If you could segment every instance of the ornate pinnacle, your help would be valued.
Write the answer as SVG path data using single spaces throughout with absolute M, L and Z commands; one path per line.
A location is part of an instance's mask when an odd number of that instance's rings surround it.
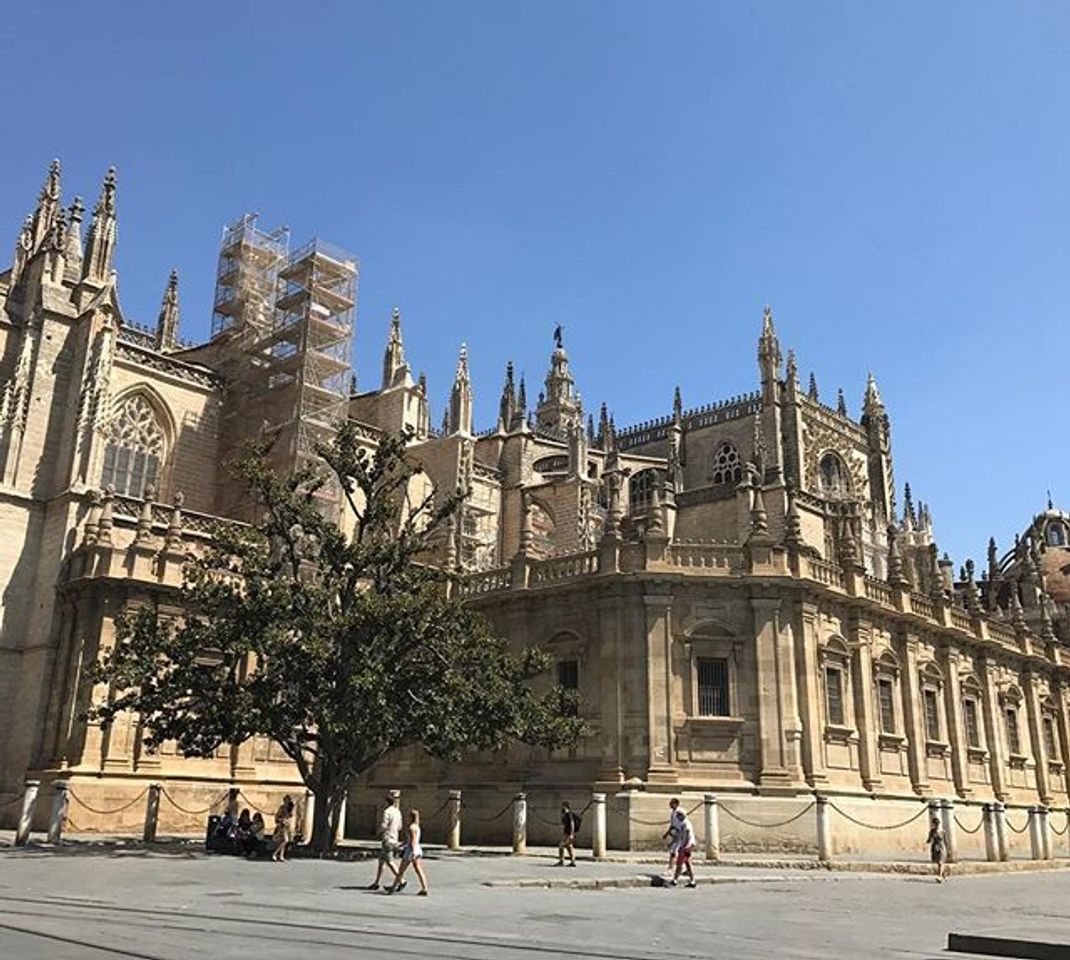
M 819 398 L 818 386 L 815 374 L 811 370 L 809 377 L 808 395 L 812 400 L 817 401 Z
M 846 417 L 848 414 L 843 389 L 839 388 L 837 392 L 837 413 L 842 416 Z
M 898 532 L 893 523 L 887 527 L 888 547 L 888 582 L 894 587 L 903 588 L 909 585 L 904 569 L 902 558 L 899 551 L 898 540 Z

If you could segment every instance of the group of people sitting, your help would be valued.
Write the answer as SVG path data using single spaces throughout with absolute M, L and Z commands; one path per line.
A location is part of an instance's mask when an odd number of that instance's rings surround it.
M 264 817 L 258 812 L 251 815 L 249 809 L 245 807 L 237 818 L 229 810 L 213 828 L 208 839 L 209 848 L 224 852 L 242 853 L 247 856 L 255 856 L 263 847 L 267 835 Z

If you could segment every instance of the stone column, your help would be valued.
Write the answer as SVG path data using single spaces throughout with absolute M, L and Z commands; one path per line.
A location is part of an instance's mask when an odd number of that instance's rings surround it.
M 816 831 L 818 851 L 818 860 L 823 863 L 829 863 L 832 858 L 832 841 L 830 812 L 827 798 L 819 794 L 816 798 Z
M 985 803 L 983 807 L 983 828 L 986 856 L 986 860 L 992 862 L 999 860 L 999 848 L 993 804 Z
M 782 637 L 780 608 L 782 602 L 779 597 L 752 597 L 751 602 L 754 626 L 757 671 L 760 761 L 759 786 L 764 790 L 781 788 L 794 791 L 802 777 L 799 756 L 800 727 L 795 697 L 795 664 L 792 637 Z
M 27 780 L 25 784 L 24 795 L 14 842 L 16 846 L 27 845 L 31 833 L 34 811 L 39 790 L 40 780 Z
M 302 844 L 307 845 L 311 843 L 314 829 L 315 805 L 315 794 L 310 790 L 306 789 L 305 792 L 302 816 L 302 823 L 301 840 Z
M 593 793 L 592 798 L 593 814 L 592 847 L 592 854 L 594 859 L 601 860 L 606 857 L 607 846 L 606 833 L 606 793 Z
M 1050 822 L 1050 811 L 1046 806 L 1039 809 L 1041 824 L 1041 831 L 1042 851 L 1043 859 L 1049 860 L 1053 859 L 1052 840 L 1052 836 Z
M 143 842 L 148 843 L 155 842 L 157 834 L 160 803 L 161 787 L 160 783 L 151 783 L 148 788 L 143 835 Z
M 1061 755 L 1059 759 L 1063 762 L 1064 767 L 1063 788 L 1070 795 L 1070 718 L 1068 718 L 1067 701 L 1067 688 L 1065 684 L 1053 681 L 1052 686 L 1052 695 L 1057 705 L 1058 709 L 1056 720 L 1058 727 Z
M 47 838 L 47 842 L 51 844 L 57 844 L 61 842 L 66 823 L 69 799 L 68 795 L 69 783 L 65 780 L 58 780 L 53 782 L 54 795 Z
M 908 763 L 913 789 L 920 797 L 931 792 L 927 774 L 926 751 L 926 739 L 918 667 L 918 639 L 915 634 L 905 633 L 901 640 L 903 671 L 901 686 L 902 708 L 908 751 Z
M 957 839 L 953 800 L 944 799 L 939 802 L 939 814 L 945 838 L 947 863 L 956 863 L 958 859 L 957 854 Z
M 876 747 L 875 699 L 873 681 L 873 672 L 870 625 L 856 615 L 852 615 L 851 627 L 852 666 L 851 673 L 854 698 L 854 717 L 859 739 L 859 762 L 862 785 L 868 791 L 877 790 L 881 785 Z
M 1004 862 L 1008 860 L 1008 844 L 1005 805 L 998 801 L 992 804 L 992 813 L 995 826 L 995 830 L 999 861 Z
M 526 850 L 526 839 L 527 810 L 526 793 L 519 792 L 514 795 L 513 810 L 513 835 L 512 848 L 514 854 L 524 854 Z
M 993 794 L 997 800 L 1004 801 L 1008 795 L 1006 784 L 1006 759 L 1002 720 L 996 684 L 996 665 L 986 658 L 980 666 L 984 687 L 983 691 L 986 743 L 990 756 L 990 766 Z M 1004 839 L 1003 850 L 1006 849 Z M 1002 819 L 1002 809 L 999 814 Z
M 801 757 L 805 779 L 811 787 L 828 781 L 824 769 L 824 756 L 822 730 L 818 626 L 817 627 L 818 608 L 816 604 L 804 601 L 800 605 L 800 617 L 801 627 L 795 637 L 799 710 L 802 722 L 802 744 Z
M 447 815 L 447 848 L 451 850 L 459 850 L 461 845 L 461 806 L 462 792 L 458 790 L 450 790 L 448 794 L 449 801 Z
M 713 794 L 707 793 L 704 798 L 705 855 L 707 860 L 714 861 L 719 860 L 719 813 L 717 797 Z
M 1041 829 L 1042 819 L 1040 813 L 1040 807 L 1034 805 L 1029 807 L 1028 812 L 1028 829 L 1030 841 L 1031 859 L 1035 860 L 1039 860 L 1043 859 L 1043 841 L 1041 833 Z
M 955 787 L 958 797 L 967 798 L 972 792 L 969 783 L 967 746 L 961 705 L 962 701 L 959 674 L 961 657 L 958 651 L 945 644 L 940 651 L 940 658 L 946 681 L 943 687 L 945 696 L 945 713 L 947 720 L 948 737 L 952 750 L 952 768 Z
M 670 593 L 644 594 L 647 634 L 647 693 L 649 750 L 648 755 L 648 779 L 663 782 L 675 782 L 676 776 L 672 762 L 672 704 L 671 697 L 672 681 L 671 626 L 670 619 L 672 598 Z
M 345 839 L 348 799 L 348 792 L 342 800 L 338 810 L 335 833 L 335 844 L 340 843 Z
M 240 788 L 231 786 L 228 790 L 228 798 L 226 808 L 226 812 L 236 820 L 239 814 L 240 797 Z

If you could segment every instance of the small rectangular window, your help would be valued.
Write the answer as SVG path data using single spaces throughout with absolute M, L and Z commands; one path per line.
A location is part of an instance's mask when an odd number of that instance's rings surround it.
M 557 679 L 558 685 L 567 691 L 578 692 L 579 686 L 579 660 L 572 659 L 557 662 Z M 577 712 L 576 704 L 571 704 L 569 710 L 569 715 L 575 716 Z
M 880 714 L 881 731 L 887 733 L 895 733 L 894 684 L 890 678 L 879 678 L 877 683 Z
M 825 671 L 827 711 L 829 724 L 843 726 L 845 722 L 842 681 L 843 677 L 841 668 L 827 667 Z
M 1021 748 L 1016 707 L 1008 707 L 1005 711 L 1007 738 L 1009 750 L 1013 754 L 1021 754 Z
M 967 746 L 978 748 L 981 746 L 979 732 L 977 708 L 977 701 L 971 698 L 963 699 L 963 712 L 966 732 Z
M 1042 722 L 1044 742 L 1048 760 L 1059 760 L 1054 720 L 1052 716 L 1044 716 Z
M 730 716 L 728 666 L 726 658 L 697 658 L 698 687 L 698 712 L 700 716 Z
M 938 698 L 937 691 L 926 688 L 923 692 L 923 698 L 927 739 L 931 741 L 940 741 L 940 724 Z

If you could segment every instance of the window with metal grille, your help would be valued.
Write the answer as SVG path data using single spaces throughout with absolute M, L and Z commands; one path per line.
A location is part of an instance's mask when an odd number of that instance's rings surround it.
M 1058 760 L 1058 748 L 1056 739 L 1054 719 L 1050 716 L 1043 716 L 1042 723 L 1044 742 L 1048 760 Z
M 937 691 L 932 689 L 924 689 L 923 694 L 923 699 L 926 729 L 926 736 L 930 741 L 940 741 L 940 723 L 938 697 Z
M 730 716 L 728 667 L 727 660 L 723 658 L 697 658 L 698 687 L 698 713 L 702 716 Z
M 579 686 L 579 663 L 577 659 L 557 661 L 557 679 L 558 685 L 567 691 L 578 692 Z M 570 716 L 575 716 L 577 711 L 577 705 L 573 703 L 568 705 L 568 712 Z
M 895 733 L 894 688 L 893 680 L 889 678 L 879 678 L 877 684 L 881 727 L 881 731 L 887 733 Z
M 1012 754 L 1021 754 L 1021 747 L 1016 707 L 1007 707 L 1005 710 L 1005 717 L 1008 747 Z
M 826 667 L 825 673 L 826 687 L 826 698 L 828 722 L 834 725 L 844 725 L 845 721 L 843 698 L 843 674 L 841 669 L 834 667 Z
M 980 740 L 977 709 L 977 701 L 971 698 L 963 699 L 963 710 L 966 732 L 967 746 L 978 748 L 981 746 Z

